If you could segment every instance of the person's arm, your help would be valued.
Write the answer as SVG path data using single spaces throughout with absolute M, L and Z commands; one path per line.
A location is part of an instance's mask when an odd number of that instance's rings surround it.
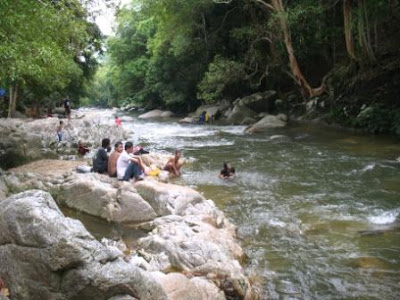
M 145 169 L 142 161 L 140 157 L 136 156 L 132 157 L 129 159 L 136 164 L 144 171 Z

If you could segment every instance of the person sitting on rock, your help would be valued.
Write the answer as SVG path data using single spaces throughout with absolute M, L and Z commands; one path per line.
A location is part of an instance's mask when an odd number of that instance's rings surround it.
M 219 178 L 224 179 L 230 179 L 235 177 L 235 170 L 228 162 L 224 162 L 223 164 L 223 168 L 218 176 Z
M 180 176 L 181 174 L 181 168 L 185 162 L 179 162 L 180 159 L 182 155 L 182 153 L 180 150 L 176 150 L 175 152 L 175 156 L 170 158 L 167 162 L 165 166 L 164 165 L 163 170 L 168 171 L 170 176 Z
M 130 142 L 125 143 L 125 144 L 125 149 L 118 158 L 117 163 L 117 176 L 118 180 L 127 181 L 133 178 L 137 180 L 144 180 L 144 167 L 141 158 L 137 156 L 133 156 L 133 144 Z
M 108 175 L 111 177 L 116 177 L 117 175 L 117 161 L 119 157 L 123 150 L 123 145 L 121 141 L 119 141 L 115 143 L 115 147 L 114 150 L 110 155 L 108 162 Z
M 82 156 L 83 156 L 90 151 L 90 149 L 84 146 L 81 142 L 80 140 L 78 143 L 78 154 Z
M 107 173 L 108 169 L 108 155 L 107 151 L 110 146 L 110 139 L 106 138 L 102 140 L 102 145 L 98 150 L 93 159 L 93 172 L 102 173 Z

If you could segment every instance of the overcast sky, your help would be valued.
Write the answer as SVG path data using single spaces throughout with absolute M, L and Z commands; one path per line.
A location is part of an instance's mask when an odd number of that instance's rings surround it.
M 108 35 L 112 35 L 113 33 L 113 28 L 115 21 L 115 15 L 114 17 L 115 12 L 114 9 L 107 8 L 105 2 L 103 1 L 99 1 L 99 9 L 101 10 L 100 15 L 96 17 L 96 22 L 103 34 Z M 130 3 L 131 3 L 132 0 L 119 0 L 121 4 L 121 7 Z

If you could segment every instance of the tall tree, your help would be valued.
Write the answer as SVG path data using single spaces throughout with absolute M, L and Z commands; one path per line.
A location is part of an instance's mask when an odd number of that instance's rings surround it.
M 292 42 L 291 33 L 287 20 L 287 16 L 282 0 L 253 0 L 258 3 L 264 6 L 268 9 L 275 13 L 278 19 L 280 26 L 284 39 L 285 46 L 287 51 L 291 72 L 296 83 L 306 97 L 314 97 L 322 94 L 325 88 L 323 82 L 319 88 L 313 88 L 307 80 L 303 74 L 301 70 L 295 54 Z
M 0 66 L 0 79 L 1 85 L 8 85 L 10 98 L 8 117 L 13 117 L 16 108 L 18 93 L 22 85 L 30 79 L 48 87 L 64 87 L 74 78 L 83 74 L 76 62 L 77 58 L 82 54 L 81 50 L 85 48 L 87 38 L 85 14 L 81 5 L 78 0 L 62 1 L 16 1 L 0 0 Z

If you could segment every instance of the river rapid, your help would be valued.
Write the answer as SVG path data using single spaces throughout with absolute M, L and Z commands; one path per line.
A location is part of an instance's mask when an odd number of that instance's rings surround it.
M 171 152 L 180 148 L 187 160 L 182 177 L 175 182 L 193 187 L 215 202 L 238 228 L 238 234 L 248 257 L 246 268 L 253 280 L 260 282 L 264 290 L 265 298 L 274 299 L 400 299 L 400 162 L 396 161 L 400 154 L 400 141 L 374 136 L 357 134 L 312 126 L 293 126 L 258 135 L 244 134 L 244 126 L 181 125 L 174 121 L 157 122 L 140 120 L 133 116 L 124 116 L 122 125 L 136 132 L 132 137 L 134 144 L 140 144 L 150 151 Z M 229 161 L 236 168 L 237 176 L 234 180 L 222 180 L 217 177 L 224 161 Z

